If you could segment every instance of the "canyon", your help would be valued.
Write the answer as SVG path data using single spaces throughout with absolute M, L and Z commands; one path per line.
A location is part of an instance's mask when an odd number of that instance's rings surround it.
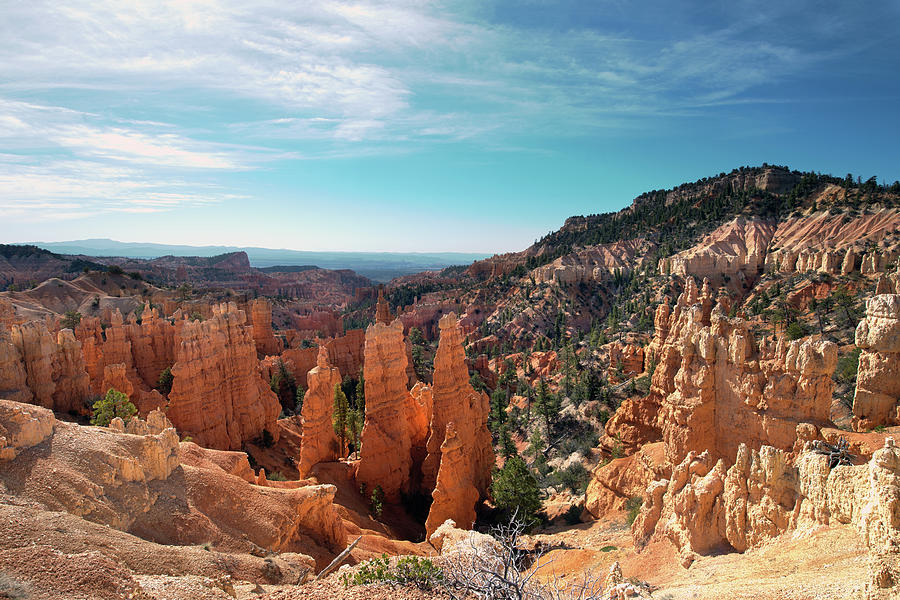
M 442 568 L 463 556 L 492 556 L 503 536 L 483 534 L 535 499 L 530 532 L 521 534 L 518 551 L 546 571 L 535 582 L 607 572 L 603 597 L 688 597 L 892 598 L 900 586 L 900 265 L 900 196 L 891 190 L 768 166 L 743 170 L 640 196 L 618 214 L 575 217 L 525 250 L 454 268 L 401 277 L 378 288 L 352 273 L 314 269 L 254 269 L 242 253 L 203 259 L 164 257 L 147 261 L 6 252 L 13 289 L 0 292 L 0 536 L 0 574 L 28 584 L 35 596 L 168 597 L 160 590 L 173 585 L 186 597 L 292 598 L 307 593 L 356 598 L 338 582 L 378 556 L 427 557 Z M 133 407 L 102 423 L 95 419 L 110 390 L 123 393 Z M 513 501 L 496 485 L 522 464 Z M 318 582 L 309 581 L 337 557 L 344 567 Z M 92 564 L 105 565 L 95 580 L 73 578 Z M 28 277 L 44 277 L 32 287 L 19 285 Z

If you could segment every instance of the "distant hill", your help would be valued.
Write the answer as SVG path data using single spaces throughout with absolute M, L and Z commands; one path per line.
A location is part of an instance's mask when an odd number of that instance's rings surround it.
M 382 252 L 321 252 L 251 247 L 166 245 L 162 244 L 120 242 L 108 239 L 87 239 L 61 242 L 32 242 L 33 245 L 56 253 L 93 256 L 110 256 L 149 259 L 170 255 L 176 256 L 208 257 L 237 252 L 246 252 L 252 266 L 260 268 L 273 267 L 309 266 L 313 265 L 329 270 L 349 269 L 372 280 L 384 282 L 396 277 L 431 270 L 439 270 L 452 265 L 461 265 L 485 258 L 489 254 L 477 253 L 404 253 Z

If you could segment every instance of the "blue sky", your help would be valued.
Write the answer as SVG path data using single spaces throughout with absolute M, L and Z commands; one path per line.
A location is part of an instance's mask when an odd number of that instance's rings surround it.
M 639 193 L 762 162 L 843 175 L 848 172 L 891 182 L 900 178 L 900 2 L 703 2 L 588 0 L 325 2 L 185 0 L 162 2 L 3 1 L 0 33 L 0 242 L 53 241 L 94 237 L 161 243 L 249 245 L 307 250 L 503 252 L 522 249 L 572 215 L 618 210 Z

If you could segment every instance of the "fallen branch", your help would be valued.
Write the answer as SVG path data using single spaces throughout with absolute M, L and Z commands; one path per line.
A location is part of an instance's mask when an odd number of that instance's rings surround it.
M 343 551 L 324 569 L 316 576 L 315 581 L 319 580 L 326 576 L 339 566 L 342 561 L 348 556 L 362 538 L 362 536 L 359 536 Z

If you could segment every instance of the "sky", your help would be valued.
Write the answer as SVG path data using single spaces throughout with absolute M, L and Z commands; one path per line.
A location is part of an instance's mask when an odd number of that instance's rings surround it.
M 744 165 L 774 164 L 841 175 L 849 173 L 890 183 L 900 177 L 900 1 L 856 3 L 799 0 L 707 2 L 596 0 L 396 0 L 382 2 L 178 0 L 168 2 L 0 0 L 0 243 L 95 238 L 179 244 L 252 246 L 328 251 L 440 251 L 501 252 L 522 250 L 570 216 L 619 210 L 644 191 L 667 188 Z

